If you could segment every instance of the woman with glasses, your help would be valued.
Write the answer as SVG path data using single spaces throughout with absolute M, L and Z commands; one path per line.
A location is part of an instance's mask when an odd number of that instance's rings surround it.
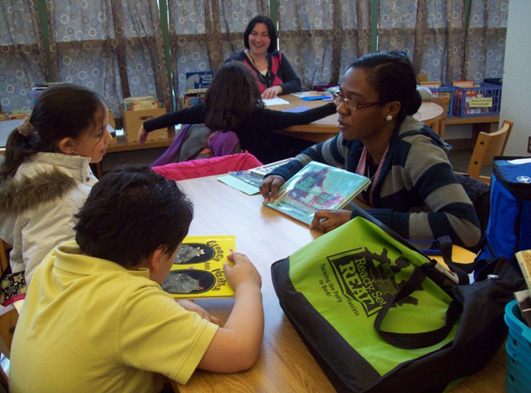
M 227 61 L 237 61 L 241 62 L 253 72 L 263 99 L 270 99 L 282 94 L 287 94 L 301 91 L 301 82 L 287 59 L 283 53 L 277 50 L 277 35 L 275 27 L 271 19 L 266 16 L 260 15 L 253 18 L 248 24 L 244 33 L 244 42 L 246 49 L 233 54 Z
M 448 234 L 454 243 L 473 249 L 480 240 L 481 233 L 474 207 L 452 170 L 448 157 L 450 146 L 425 125 L 411 116 L 419 110 L 421 99 L 416 87 L 416 76 L 411 63 L 404 52 L 384 52 L 365 55 L 356 60 L 347 70 L 339 90 L 334 99 L 337 108 L 339 132 L 335 137 L 306 149 L 291 162 L 277 169 L 265 178 L 261 186 L 261 193 L 266 201 L 275 199 L 279 187 L 307 163 L 313 160 L 341 167 L 371 179 L 371 185 L 354 202 L 359 205 L 403 237 L 432 239 Z M 345 210 L 322 210 L 315 214 L 311 228 L 327 232 L 341 225 L 354 217 L 356 213 Z

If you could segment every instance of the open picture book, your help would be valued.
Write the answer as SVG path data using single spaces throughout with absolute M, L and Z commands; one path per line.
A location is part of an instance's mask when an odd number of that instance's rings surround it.
M 309 225 L 316 211 L 324 209 L 342 209 L 360 193 L 368 187 L 370 183 L 369 178 L 338 168 L 317 162 L 311 161 L 280 187 L 277 199 L 273 202 L 266 203 L 267 206 L 290 216 Z
M 189 236 L 184 239 L 178 250 L 172 267 L 167 277 L 161 284 L 162 289 L 171 294 L 176 298 L 223 297 L 234 297 L 234 291 L 228 284 L 223 269 L 223 264 L 228 261 L 227 256 L 235 250 L 235 236 L 227 236 Z

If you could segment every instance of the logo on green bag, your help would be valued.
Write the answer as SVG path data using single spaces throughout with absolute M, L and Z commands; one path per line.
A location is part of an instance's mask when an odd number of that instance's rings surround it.
M 329 262 L 336 278 L 341 287 L 341 291 L 346 298 L 356 301 L 362 306 L 368 318 L 377 313 L 397 291 L 402 281 L 398 283 L 396 274 L 411 264 L 405 258 L 399 257 L 392 263 L 387 254 L 387 250 L 384 249 L 381 254 L 372 253 L 366 248 L 358 248 L 328 257 Z M 409 296 L 398 303 L 418 304 L 418 302 L 416 298 Z

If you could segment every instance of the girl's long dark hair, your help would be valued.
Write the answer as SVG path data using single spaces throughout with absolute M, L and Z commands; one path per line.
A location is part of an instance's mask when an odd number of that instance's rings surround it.
M 216 73 L 207 91 L 205 98 L 205 114 L 204 119 L 207 126 L 214 131 L 219 130 L 229 131 L 237 129 L 246 118 L 259 107 L 263 107 L 260 92 L 253 74 L 242 62 L 230 62 L 223 65 Z

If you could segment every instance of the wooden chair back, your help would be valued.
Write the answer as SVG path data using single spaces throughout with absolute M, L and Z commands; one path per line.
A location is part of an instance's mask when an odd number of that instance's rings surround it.
M 18 310 L 11 304 L 5 307 L 0 306 L 0 354 L 1 352 L 0 361 L 0 383 L 7 391 L 8 387 L 8 377 L 9 361 L 12 341 L 16 324 L 18 320 Z
M 491 133 L 480 132 L 477 139 L 471 158 L 468 169 L 468 175 L 484 182 L 490 185 L 490 176 L 482 176 L 480 173 L 482 168 L 491 164 L 494 156 L 501 156 L 503 154 L 513 126 L 513 122 L 506 120 L 504 120 L 501 127 L 498 131 Z
M 9 252 L 12 247 L 7 243 L 0 239 L 0 274 L 4 272 L 7 268 L 9 265 Z
M 431 127 L 435 133 L 439 135 L 443 140 L 445 135 L 445 121 L 447 116 L 450 97 L 433 97 L 431 101 L 439 105 L 444 109 L 442 115 L 437 118 L 431 125 Z

